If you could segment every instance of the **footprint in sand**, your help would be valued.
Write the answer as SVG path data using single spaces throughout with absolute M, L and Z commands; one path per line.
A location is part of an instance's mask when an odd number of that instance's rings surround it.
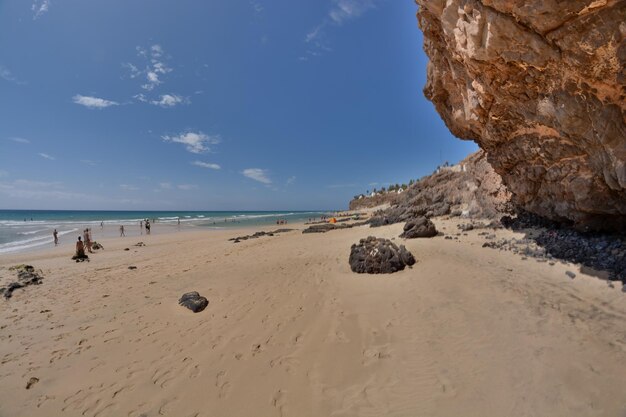
M 437 375 L 438 382 L 441 386 L 441 394 L 445 397 L 455 397 L 457 393 L 456 388 L 448 377 L 442 373 Z
M 221 371 L 217 373 L 216 377 L 216 381 L 215 385 L 218 389 L 218 398 L 222 399 L 227 397 L 230 391 L 230 382 L 225 379 L 226 377 L 226 371 Z
M 270 401 L 271 405 L 277 409 L 281 417 L 284 415 L 285 409 L 285 392 L 280 389 L 272 396 L 271 403 Z

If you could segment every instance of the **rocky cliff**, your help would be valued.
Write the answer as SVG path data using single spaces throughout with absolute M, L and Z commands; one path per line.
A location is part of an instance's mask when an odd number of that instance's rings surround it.
M 488 160 L 513 194 L 514 201 L 524 209 L 552 219 L 570 221 L 583 228 L 620 228 L 626 226 L 626 41 L 626 0 L 418 0 L 418 23 L 424 34 L 424 48 L 430 59 L 425 96 L 431 100 L 453 134 L 463 139 L 475 140 L 487 153 Z
M 355 199 L 350 202 L 350 210 L 356 210 L 377 206 L 383 204 L 390 204 L 390 208 L 384 211 L 389 223 L 404 221 L 420 216 L 464 215 L 470 217 L 498 219 L 505 213 L 511 212 L 512 208 L 510 203 L 511 195 L 503 184 L 500 176 L 495 172 L 487 161 L 483 150 L 470 155 L 457 165 L 460 169 L 443 169 L 433 174 L 420 179 L 401 194 L 394 193 L 360 199 Z

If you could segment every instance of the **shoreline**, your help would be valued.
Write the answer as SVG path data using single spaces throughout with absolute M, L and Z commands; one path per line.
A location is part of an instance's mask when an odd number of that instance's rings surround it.
M 74 263 L 70 253 L 53 251 L 0 257 L 0 277 L 14 276 L 7 268 L 19 263 L 30 263 L 44 275 L 43 284 L 16 290 L 0 316 L 0 374 L 5 388 L 0 394 L 0 415 L 65 415 L 110 416 L 209 415 L 433 415 L 442 416 L 465 415 L 617 415 L 624 410 L 621 383 L 626 372 L 626 298 L 620 290 L 580 271 L 575 264 L 533 262 L 513 253 L 485 248 L 479 230 L 466 231 L 453 240 L 440 236 L 429 239 L 400 240 L 402 224 L 334 230 L 323 234 L 302 234 L 303 223 L 294 231 L 234 243 L 228 239 L 275 227 L 253 227 L 243 230 L 187 232 L 151 235 L 144 248 L 132 246 L 137 238 L 113 239 L 87 263 Z M 348 263 L 351 245 L 372 234 L 407 246 L 417 260 L 417 265 L 391 275 L 353 274 Z M 195 290 L 210 301 L 206 309 L 196 314 L 178 305 L 179 296 Z M 445 236 L 456 235 L 459 220 L 433 219 Z M 500 228 L 493 232 L 501 239 L 521 238 L 523 234 Z M 577 272 L 574 280 L 565 275 L 568 270 Z M 24 388 L 33 377 L 38 381 L 28 389 Z

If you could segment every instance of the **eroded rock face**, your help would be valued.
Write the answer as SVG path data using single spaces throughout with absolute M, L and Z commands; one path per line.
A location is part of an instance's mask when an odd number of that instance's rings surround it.
M 419 25 L 424 33 L 424 48 L 430 59 L 427 84 L 424 91 L 453 133 L 460 138 L 474 140 L 487 152 L 489 161 L 513 194 L 515 202 L 528 211 L 557 220 L 570 220 L 582 227 L 618 229 L 626 226 L 626 41 L 626 1 L 616 0 L 417 0 Z

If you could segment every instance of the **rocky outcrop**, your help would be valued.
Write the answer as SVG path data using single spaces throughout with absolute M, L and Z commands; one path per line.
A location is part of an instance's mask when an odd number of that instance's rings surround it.
M 424 93 L 431 100 L 453 134 L 463 139 L 475 140 L 487 153 L 488 160 L 512 193 L 515 202 L 528 211 L 553 219 L 570 221 L 583 228 L 623 228 L 626 224 L 626 43 L 626 1 L 620 0 L 417 0 L 419 25 L 424 33 L 424 48 L 430 59 Z
M 361 273 L 375 274 L 384 273 L 393 273 L 402 270 L 407 266 L 411 266 L 415 264 L 415 259 L 411 253 L 402 245 L 399 247 L 389 240 L 372 236 L 360 240 L 359 244 L 352 244 L 349 260 L 352 272 Z
M 377 212 L 370 222 L 371 227 L 377 227 L 400 222 L 406 222 L 424 216 L 428 218 L 447 215 L 493 219 L 499 219 L 503 213 L 508 213 L 513 209 L 510 201 L 511 197 L 501 178 L 493 169 L 487 161 L 484 151 L 480 151 L 469 156 L 457 165 L 461 169 L 442 170 L 421 179 L 407 189 L 396 202 L 394 206 Z
M 427 238 L 436 236 L 438 232 L 435 226 L 430 219 L 422 216 L 415 219 L 408 221 L 403 228 L 403 233 L 399 236 L 407 239 L 422 238 Z

